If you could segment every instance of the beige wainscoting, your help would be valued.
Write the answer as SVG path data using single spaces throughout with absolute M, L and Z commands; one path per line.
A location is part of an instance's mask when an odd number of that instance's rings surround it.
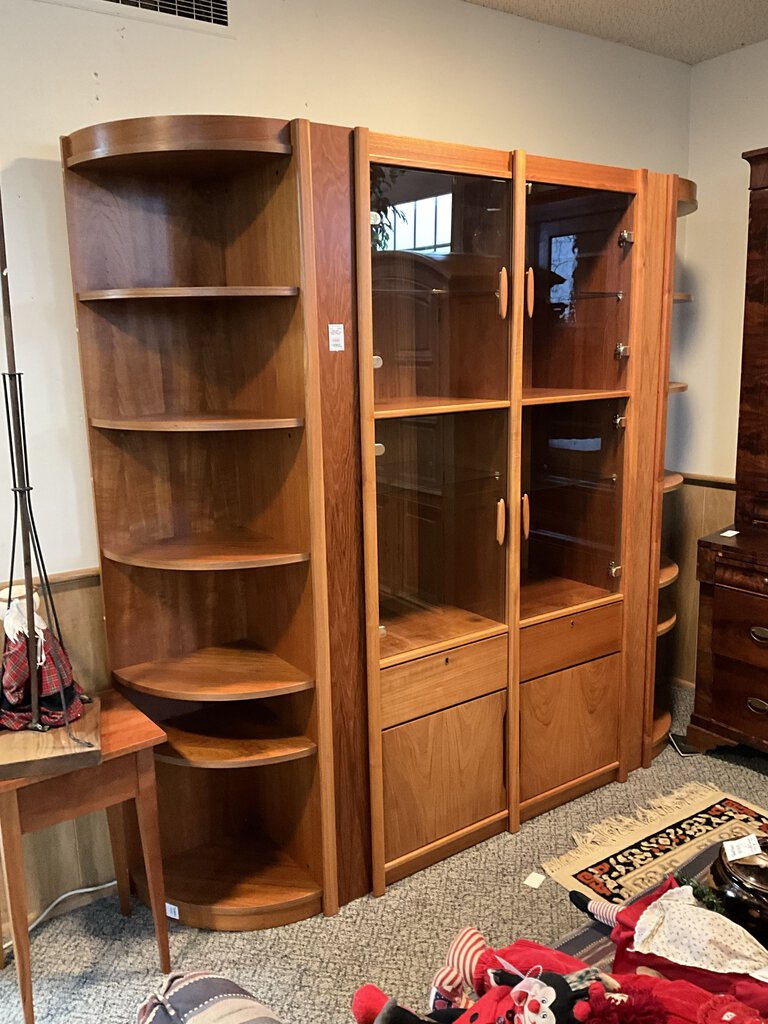
M 30 915 L 32 920 L 63 892 L 107 882 L 114 877 L 105 813 L 97 812 L 24 837 L 25 859 Z M 98 569 L 90 569 L 51 576 L 51 583 L 65 644 L 72 661 L 76 678 L 87 692 L 95 693 L 109 686 L 103 622 L 104 610 Z M 59 906 L 63 912 L 98 896 L 74 897 Z M 9 936 L 4 887 L 2 885 L 2 918 L 4 936 Z
M 733 523 L 735 496 L 735 481 L 709 477 L 686 476 L 680 489 L 665 496 L 664 509 L 662 551 L 679 564 L 679 578 L 671 587 L 678 618 L 675 629 L 670 633 L 666 648 L 667 669 L 668 679 L 693 686 L 695 676 L 698 606 L 698 583 L 696 579 L 697 540 Z

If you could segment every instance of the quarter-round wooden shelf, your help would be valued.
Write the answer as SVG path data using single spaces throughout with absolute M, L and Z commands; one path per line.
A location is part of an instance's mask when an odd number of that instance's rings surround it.
M 670 493 L 677 490 L 683 485 L 684 479 L 683 474 L 673 471 L 665 471 L 663 482 L 663 493 Z
M 672 724 L 672 717 L 670 711 L 666 710 L 655 713 L 653 723 L 651 741 L 651 759 L 655 759 L 664 750 L 667 745 Z
M 673 295 L 673 303 L 690 303 L 693 301 L 693 297 L 692 293 L 679 292 L 675 292 Z
M 688 384 L 684 382 L 673 381 L 669 381 L 667 391 L 668 389 L 668 393 L 682 393 L 688 390 Z
M 656 633 L 657 637 L 661 637 L 671 631 L 674 627 L 677 620 L 677 615 L 674 611 L 670 614 L 666 610 L 663 614 L 668 617 L 663 618 L 658 621 Z
M 292 297 L 298 295 L 299 287 L 290 285 L 268 286 L 253 286 L 220 286 L 116 288 L 89 290 L 77 293 L 77 299 L 82 302 L 112 301 L 119 300 L 197 299 L 258 298 L 271 298 Z
M 679 566 L 673 561 L 666 556 L 662 555 L 661 559 L 658 586 L 659 590 L 665 588 L 672 584 L 678 579 L 679 573 Z
M 321 911 L 321 888 L 288 854 L 266 843 L 245 837 L 240 839 L 222 838 L 185 852 L 165 858 L 163 862 L 166 901 L 178 908 L 180 922 L 188 926 L 227 931 L 253 930 L 292 923 L 315 915 Z M 138 892 L 143 901 L 147 902 L 146 876 L 138 868 L 134 873 Z
M 522 405 L 527 406 L 609 399 L 621 399 L 629 396 L 629 390 L 595 390 L 576 388 L 532 388 L 524 388 L 522 395 Z
M 506 409 L 510 407 L 510 400 L 496 399 L 472 399 L 434 396 L 410 396 L 412 397 L 379 400 L 375 403 L 374 416 L 375 420 L 412 416 L 429 415 L 486 410 Z
M 207 115 L 170 115 L 127 119 L 90 126 L 75 132 L 63 139 L 63 157 L 66 168 L 82 170 L 104 167 L 112 171 L 149 172 L 169 169 L 176 173 L 184 172 L 221 174 L 222 169 L 234 170 L 270 156 L 289 155 L 292 151 L 289 122 L 283 120 L 237 116 Z
M 220 708 L 200 710 L 163 722 L 162 726 L 167 736 L 167 742 L 156 749 L 155 756 L 157 760 L 188 767 L 220 769 L 261 766 L 291 761 L 314 755 L 318 749 L 316 743 L 302 735 L 291 735 L 280 722 L 264 715 L 258 722 L 243 714 L 241 708 L 226 705 Z
M 124 551 L 103 547 L 103 556 L 118 563 L 140 567 L 181 571 L 234 570 L 293 564 L 309 560 L 309 553 L 298 551 L 271 538 L 240 531 L 221 531 L 169 538 L 144 544 Z
M 114 675 L 118 681 L 131 689 L 157 697 L 176 700 L 214 702 L 250 700 L 289 694 L 314 688 L 314 679 L 273 653 L 246 642 L 203 648 L 186 655 L 149 661 L 114 670 Z
M 123 431 L 169 432 L 208 432 L 274 430 L 303 427 L 304 422 L 303 418 L 261 418 L 242 413 L 224 414 L 205 413 L 197 415 L 151 414 L 135 417 L 91 418 L 90 425 L 100 429 Z
M 684 178 L 680 178 L 678 182 L 677 209 L 677 217 L 685 216 L 698 210 L 697 191 L 697 186 L 695 182 L 689 179 Z

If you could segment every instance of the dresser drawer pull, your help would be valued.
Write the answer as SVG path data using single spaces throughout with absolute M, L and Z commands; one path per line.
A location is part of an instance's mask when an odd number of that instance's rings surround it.
M 750 697 L 746 699 L 749 710 L 756 714 L 768 714 L 768 702 L 759 698 L 754 697 Z
M 761 626 L 752 626 L 750 629 L 750 637 L 755 643 L 761 646 L 768 646 L 768 628 Z

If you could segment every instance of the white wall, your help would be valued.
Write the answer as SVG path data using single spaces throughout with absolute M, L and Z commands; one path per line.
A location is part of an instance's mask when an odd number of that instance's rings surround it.
M 0 0 L 0 175 L 5 205 L 13 309 L 20 369 L 25 370 L 35 508 L 50 571 L 92 566 L 97 561 L 58 159 L 58 137 L 85 125 L 117 118 L 165 113 L 233 113 L 308 119 L 501 148 L 521 147 L 540 154 L 681 173 L 687 172 L 690 68 L 676 62 L 454 0 L 231 0 L 234 38 L 181 29 L 163 15 L 151 23 L 28 0 Z M 0 461 L 0 566 L 4 564 L 10 530 L 7 467 Z
M 689 392 L 670 399 L 668 466 L 696 474 L 733 477 L 735 468 L 748 210 L 749 166 L 741 157 L 741 152 L 768 146 L 768 41 L 702 63 L 692 68 L 689 175 L 698 183 L 699 211 L 687 218 L 682 286 L 695 294 L 693 306 L 675 309 L 679 327 L 673 348 L 673 378 L 689 381 Z

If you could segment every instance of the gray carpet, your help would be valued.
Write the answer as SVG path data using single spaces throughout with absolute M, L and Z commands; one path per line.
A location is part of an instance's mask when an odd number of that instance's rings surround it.
M 625 785 L 613 784 L 526 823 L 517 835 L 504 834 L 390 887 L 383 899 L 363 898 L 343 908 L 335 918 L 318 918 L 271 931 L 240 934 L 205 933 L 171 924 L 171 951 L 174 967 L 179 970 L 208 969 L 233 977 L 281 1015 L 286 1024 L 348 1024 L 350 998 L 358 985 L 370 980 L 407 1005 L 424 1008 L 429 981 L 457 930 L 472 923 L 498 946 L 523 936 L 550 944 L 582 925 L 583 917 L 569 905 L 566 892 L 548 879 L 538 891 L 525 887 L 521 881 L 544 860 L 571 847 L 571 833 L 614 813 L 631 813 L 658 794 L 670 792 L 687 781 L 705 781 L 765 807 L 768 803 L 768 758 L 728 752 L 682 759 L 669 747 L 648 771 L 636 770 Z M 112 896 L 43 924 L 32 936 L 32 952 L 37 1024 L 127 1024 L 135 1019 L 136 1005 L 160 982 L 151 918 L 147 909 L 136 903 L 131 919 L 122 919 Z M 0 1024 L 22 1024 L 13 966 L 0 973 Z

